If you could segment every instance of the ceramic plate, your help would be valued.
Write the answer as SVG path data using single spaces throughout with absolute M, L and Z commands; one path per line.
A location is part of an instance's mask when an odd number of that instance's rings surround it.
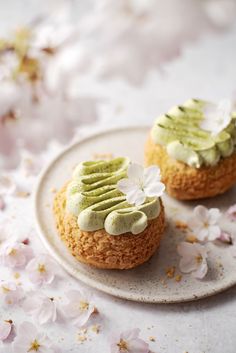
M 36 220 L 40 237 L 47 249 L 60 265 L 66 269 L 71 275 L 93 287 L 115 296 L 136 301 L 162 303 L 168 303 L 188 301 L 206 297 L 222 291 L 236 284 L 236 260 L 231 254 L 230 246 L 211 243 L 207 245 L 209 252 L 209 271 L 204 280 L 196 280 L 190 275 L 183 275 L 180 281 L 178 266 L 179 258 L 176 252 L 176 245 L 185 238 L 182 231 L 176 227 L 176 221 L 185 220 L 191 213 L 193 208 L 198 202 L 180 202 L 165 195 L 163 199 L 167 217 L 167 228 L 160 249 L 147 263 L 134 269 L 122 271 L 116 270 L 98 270 L 86 265 L 81 264 L 74 259 L 58 236 L 53 217 L 52 206 L 54 195 L 51 188 L 59 189 L 70 178 L 75 165 L 81 161 L 93 159 L 95 154 L 111 154 L 115 156 L 128 156 L 132 161 L 143 163 L 143 154 L 145 140 L 148 134 L 148 127 L 127 127 L 106 131 L 86 138 L 74 144 L 62 152 L 53 160 L 40 177 L 35 196 L 35 202 Z M 222 196 L 200 202 L 208 207 L 218 207 L 224 212 L 236 199 L 236 187 Z M 236 226 L 223 218 L 222 225 L 225 230 L 235 232 Z M 174 277 L 168 278 L 165 272 L 174 267 L 176 268 Z

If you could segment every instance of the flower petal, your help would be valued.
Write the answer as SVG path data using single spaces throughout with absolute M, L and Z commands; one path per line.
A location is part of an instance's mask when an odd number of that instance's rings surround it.
M 219 133 L 228 126 L 232 118 L 231 116 L 232 106 L 232 102 L 228 99 L 224 99 L 226 100 L 221 100 L 218 104 L 210 103 L 206 103 L 204 107 L 203 108 L 204 118 L 200 124 L 201 128 L 206 130 L 212 132 L 213 135 L 217 135 Z
M 197 254 L 196 247 L 192 245 L 194 244 L 192 244 L 187 242 L 182 242 L 178 245 L 177 250 L 180 256 L 184 257 L 189 256 L 193 256 Z
M 209 234 L 209 226 L 208 228 L 202 227 L 204 228 L 200 228 L 196 233 L 196 236 L 198 240 L 204 242 L 202 241 L 208 240 Z
M 0 323 L 0 341 L 3 341 L 7 339 L 10 334 L 12 327 L 12 326 L 9 322 L 5 321 L 1 322 Z
M 212 208 L 208 211 L 209 213 L 209 221 L 208 219 L 209 224 L 214 224 L 218 221 L 221 216 L 221 213 L 219 209 L 217 208 Z
M 208 251 L 206 247 L 203 245 L 196 243 L 194 244 L 193 244 L 197 252 L 197 253 L 201 255 L 203 259 L 207 258 Z
M 198 266 L 195 258 L 190 256 L 188 256 L 180 259 L 179 267 L 181 272 L 185 273 L 189 273 L 197 269 Z
M 197 217 L 200 221 L 204 222 L 208 220 L 208 209 L 205 207 L 201 205 L 199 205 L 195 207 L 193 212 L 195 217 Z
M 197 270 L 192 273 L 192 274 L 195 278 L 200 279 L 204 278 L 207 273 L 208 269 L 207 261 L 205 260 L 203 260 L 201 264 L 198 266 Z
M 236 204 L 235 204 L 230 207 L 229 208 L 226 212 L 226 215 L 232 220 L 236 220 Z
M 209 241 L 213 241 L 217 239 L 220 235 L 221 234 L 221 230 L 219 226 L 217 225 L 213 225 L 209 227 L 208 239 Z
M 91 307 L 91 305 L 87 311 L 83 312 L 75 318 L 73 322 L 75 326 L 80 327 L 84 326 L 87 322 L 89 319 L 91 315 L 94 311 L 94 307 Z
M 135 163 L 131 163 L 128 168 L 127 172 L 128 178 L 135 181 L 139 180 L 143 180 L 144 170 L 144 168 L 140 165 Z
M 144 203 L 144 202 L 146 198 L 145 193 L 142 191 L 138 189 L 139 190 L 136 190 L 127 194 L 127 202 L 132 205 L 133 203 L 136 206 L 138 206 Z
M 144 169 L 144 185 L 147 185 L 154 182 L 159 182 L 161 178 L 160 170 L 159 167 L 153 165 Z
M 138 188 L 136 184 L 134 182 L 127 178 L 125 178 L 120 180 L 119 180 L 117 184 L 117 186 L 118 190 L 119 190 L 125 194 L 127 194 L 129 192 L 133 191 L 133 190 Z
M 132 340 L 128 342 L 128 352 L 131 353 L 148 353 L 149 351 L 149 345 L 141 339 L 139 338 L 135 338 L 137 339 L 132 339 Z
M 148 185 L 148 186 L 144 188 L 144 191 L 147 197 L 160 197 L 163 193 L 165 189 L 165 185 L 164 184 L 160 182 L 155 182 L 157 183 L 152 183 Z

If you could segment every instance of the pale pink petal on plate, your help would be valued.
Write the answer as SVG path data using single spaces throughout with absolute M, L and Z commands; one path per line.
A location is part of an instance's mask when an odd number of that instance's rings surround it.
M 149 351 L 149 345 L 141 339 L 137 338 L 136 339 L 132 339 L 128 344 L 129 352 L 132 353 L 148 353 Z
M 2 321 L 1 323 L 0 321 L 0 341 L 3 341 L 7 339 L 11 332 L 12 328 L 12 327 L 11 323 L 10 323 L 6 321 Z
M 214 224 L 218 221 L 221 216 L 221 213 L 219 209 L 217 208 L 211 208 L 209 211 L 209 222 L 210 224 Z
M 196 206 L 193 212 L 194 212 L 194 215 L 199 218 L 199 220 L 203 221 L 203 222 L 208 220 L 208 209 L 205 207 L 201 205 L 197 206 Z
M 221 230 L 219 226 L 218 225 L 214 225 L 209 227 L 209 232 L 208 239 L 209 241 L 213 241 L 220 237 L 221 233 Z
M 202 265 L 199 265 L 197 269 L 193 272 L 193 276 L 198 279 L 200 279 L 204 278 L 207 273 L 208 269 L 207 261 L 205 260 L 203 260 L 201 264 Z

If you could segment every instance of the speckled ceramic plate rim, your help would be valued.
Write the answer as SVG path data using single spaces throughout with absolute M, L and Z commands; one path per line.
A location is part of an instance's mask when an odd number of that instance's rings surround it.
M 177 303 L 193 301 L 208 297 L 224 291 L 235 285 L 236 285 L 236 275 L 233 280 L 225 281 L 219 286 L 215 286 L 214 289 L 203 290 L 197 295 L 194 294 L 176 298 L 167 297 L 169 298 L 148 298 L 142 295 L 115 288 L 99 283 L 99 280 L 95 280 L 90 278 L 74 268 L 57 253 L 54 248 L 45 235 L 40 220 L 40 216 L 38 212 L 38 197 L 41 187 L 48 172 L 59 159 L 63 158 L 63 155 L 67 153 L 71 149 L 80 144 L 99 136 L 105 137 L 108 134 L 119 131 L 127 131 L 127 129 L 138 130 L 151 128 L 146 125 L 130 125 L 120 127 L 116 126 L 99 129 L 98 131 L 87 134 L 77 141 L 75 141 L 57 154 L 46 166 L 39 175 L 37 184 L 34 193 L 34 205 L 36 229 L 39 236 L 43 244 L 49 253 L 69 274 L 85 283 L 86 284 L 96 289 L 119 298 L 140 302 L 153 303 Z

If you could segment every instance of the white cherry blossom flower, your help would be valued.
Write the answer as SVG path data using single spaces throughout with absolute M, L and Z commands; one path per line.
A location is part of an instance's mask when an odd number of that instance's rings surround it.
M 0 296 L 3 300 L 3 302 L 7 305 L 14 305 L 19 303 L 22 299 L 24 294 L 23 290 L 20 286 L 13 282 L 3 282 L 1 283 L 0 284 Z
M 156 166 L 151 166 L 145 169 L 140 165 L 135 163 L 131 163 L 128 168 L 127 174 L 128 178 L 121 179 L 117 184 L 118 189 L 125 194 L 127 199 L 128 203 L 138 206 L 144 203 L 147 197 L 160 197 L 163 193 L 165 189 L 165 185 L 159 181 L 161 180 L 160 169 Z
M 110 352 L 113 353 L 148 353 L 149 351 L 149 346 L 146 342 L 139 338 L 140 330 L 141 329 L 134 329 L 126 331 L 125 331 L 119 334 L 114 334 L 111 340 L 111 348 Z
M 227 217 L 231 220 L 234 221 L 236 221 L 236 204 L 235 204 L 230 207 L 229 208 L 226 212 Z
M 208 209 L 201 205 L 199 205 L 194 208 L 193 212 L 193 216 L 189 218 L 188 223 L 189 228 L 193 231 L 195 236 L 197 237 L 199 241 L 213 241 L 217 239 L 220 235 L 221 233 L 220 225 L 219 227 L 218 222 L 221 216 L 219 209 L 215 208 Z
M 12 345 L 13 347 L 13 352 L 16 353 L 24 353 L 28 352 L 32 353 L 36 352 L 39 353 L 51 353 L 55 352 L 52 348 L 52 344 L 51 342 L 45 333 L 39 332 L 38 333 L 37 329 L 32 323 L 28 322 L 23 322 L 19 327 L 17 336 L 15 338 Z
M 5 341 L 9 336 L 12 330 L 12 321 L 10 320 L 5 320 L 0 322 L 0 341 Z
M 25 266 L 33 256 L 33 251 L 31 247 L 22 243 L 23 242 L 11 241 L 5 241 L 2 245 L 0 249 L 0 261 L 2 265 L 12 268 L 17 268 Z
M 37 322 L 41 325 L 50 322 L 55 322 L 57 318 L 57 305 L 55 300 L 53 297 L 49 297 L 41 293 L 40 294 L 36 293 L 31 293 L 31 294 L 27 296 L 27 297 L 23 303 L 23 307 L 24 311 L 30 315 L 32 315 Z
M 194 243 L 182 242 L 178 245 L 177 250 L 181 258 L 179 266 L 181 272 L 186 273 L 192 273 L 192 274 L 195 278 L 202 279 L 206 274 L 208 270 L 207 259 L 207 250 L 204 246 L 197 243 Z
M 26 270 L 28 273 L 29 278 L 32 283 L 38 286 L 40 286 L 44 284 L 48 284 L 52 283 L 55 277 L 55 264 L 48 255 L 42 254 L 35 258 L 34 258 L 30 261 L 26 267 Z
M 228 126 L 231 121 L 232 117 L 231 118 L 232 108 L 232 103 L 229 99 L 220 100 L 218 104 L 210 103 L 206 103 L 203 108 L 204 118 L 201 123 L 200 125 L 202 129 L 209 131 L 214 135 L 218 134 Z
M 92 296 L 88 293 L 76 290 L 71 290 L 66 293 L 66 295 L 68 300 L 67 304 L 63 305 L 62 307 L 62 311 L 65 316 L 69 319 L 72 319 L 74 325 L 80 327 L 84 326 L 90 317 L 92 313 L 96 310 L 95 306 L 91 299 L 92 299 Z

